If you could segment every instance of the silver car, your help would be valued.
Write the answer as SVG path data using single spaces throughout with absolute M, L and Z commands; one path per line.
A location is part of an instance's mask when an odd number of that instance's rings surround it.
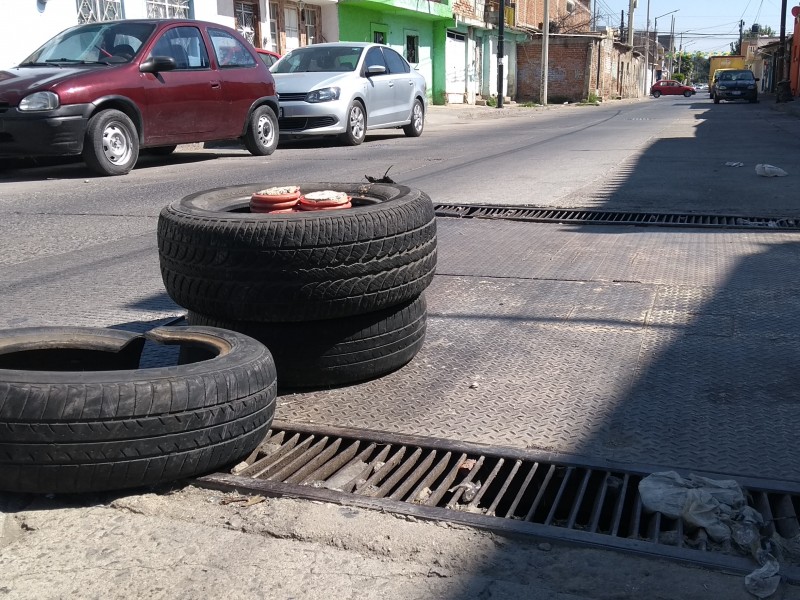
M 291 50 L 270 68 L 276 83 L 282 114 L 279 123 L 280 134 L 287 137 L 302 136 L 337 135 L 347 145 L 358 145 L 364 140 L 367 130 L 383 128 L 402 128 L 406 136 L 417 137 L 422 134 L 427 103 L 425 79 L 397 52 L 385 45 L 351 42 L 338 42 L 313 45 Z

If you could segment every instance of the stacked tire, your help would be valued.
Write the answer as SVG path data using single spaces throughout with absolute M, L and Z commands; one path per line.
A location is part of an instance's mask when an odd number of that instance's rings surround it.
M 436 261 L 436 222 L 431 200 L 424 192 L 396 184 L 351 184 L 319 183 L 299 185 L 304 194 L 327 190 L 343 192 L 352 198 L 350 209 L 270 214 L 250 212 L 250 197 L 265 186 L 256 184 L 216 189 L 191 195 L 164 208 L 159 216 L 158 243 L 161 272 L 165 287 L 172 300 L 187 309 L 189 324 L 218 327 L 243 333 L 263 343 L 273 353 L 280 387 L 318 387 L 347 384 L 370 379 L 395 370 L 410 361 L 423 345 L 426 326 L 425 290 L 434 276 Z

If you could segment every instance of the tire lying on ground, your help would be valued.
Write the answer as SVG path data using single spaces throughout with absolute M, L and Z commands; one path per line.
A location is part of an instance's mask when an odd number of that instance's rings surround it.
M 339 385 L 363 381 L 389 373 L 408 363 L 423 346 L 426 328 L 426 303 L 424 294 L 412 300 L 380 311 L 338 319 L 318 321 L 275 323 L 232 321 L 205 316 L 189 311 L 187 321 L 191 324 L 225 328 L 243 333 L 265 344 L 270 350 L 276 365 L 279 387 L 300 388 Z M 200 349 L 189 348 L 183 359 L 198 360 Z
M 0 490 L 9 492 L 72 493 L 132 488 L 195 476 L 241 459 L 260 444 L 273 420 L 277 392 L 274 362 L 268 350 L 256 340 L 235 332 L 203 327 L 160 327 L 143 334 L 99 328 L 65 327 L 11 329 L 0 333 Z M 201 348 L 211 360 L 153 368 L 137 368 L 145 341 Z
M 331 319 L 377 311 L 416 298 L 432 281 L 436 263 L 436 222 L 431 198 L 419 190 L 392 184 L 314 184 L 299 184 L 303 193 L 325 190 L 342 191 L 352 196 L 353 207 L 348 209 L 275 214 L 249 213 L 249 198 L 254 192 L 274 184 L 258 184 L 223 188 L 195 194 L 166 206 L 161 212 L 158 225 L 158 246 L 162 277 L 167 292 L 177 304 L 199 314 L 238 321 L 301 321 Z

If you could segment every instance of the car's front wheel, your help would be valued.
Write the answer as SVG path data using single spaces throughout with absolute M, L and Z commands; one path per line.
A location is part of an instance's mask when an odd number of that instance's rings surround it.
M 688 90 L 686 91 L 685 91 L 683 95 L 688 98 L 691 97 L 692 93 L 692 92 Z
M 364 107 L 359 101 L 355 100 L 349 107 L 347 115 L 347 125 L 346 132 L 340 136 L 341 141 L 347 145 L 355 146 L 360 144 L 364 141 L 366 133 L 366 116 Z
M 659 98 L 661 95 L 661 93 L 657 90 L 652 93 L 652 94 L 654 98 Z
M 411 123 L 403 127 L 403 130 L 406 136 L 411 137 L 418 137 L 422 134 L 424 126 L 424 109 L 422 103 L 419 99 L 415 99 L 411 115 Z
M 127 115 L 120 111 L 111 109 L 98 112 L 89 120 L 85 136 L 83 152 L 83 158 L 89 168 L 102 175 L 122 175 L 128 173 L 136 163 L 139 153 L 139 143 L 137 131 L 133 123 Z
M 274 112 L 268 105 L 262 105 L 255 109 L 251 115 L 247 130 L 244 137 L 244 143 L 249 152 L 254 155 L 261 156 L 271 155 L 277 147 L 279 139 L 279 133 L 278 122 Z

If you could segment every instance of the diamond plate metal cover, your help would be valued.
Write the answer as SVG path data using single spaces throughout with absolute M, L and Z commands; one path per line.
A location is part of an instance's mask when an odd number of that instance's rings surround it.
M 604 457 L 612 460 L 743 475 L 798 479 L 800 471 L 789 451 L 799 424 L 795 408 L 800 402 L 798 332 L 799 298 L 793 276 L 800 267 L 800 234 L 736 232 L 666 232 L 649 228 L 563 227 L 522 223 L 440 219 L 438 275 L 429 289 L 428 335 L 422 351 L 408 366 L 377 380 L 339 389 L 282 395 L 277 413 L 282 420 L 332 424 Z

